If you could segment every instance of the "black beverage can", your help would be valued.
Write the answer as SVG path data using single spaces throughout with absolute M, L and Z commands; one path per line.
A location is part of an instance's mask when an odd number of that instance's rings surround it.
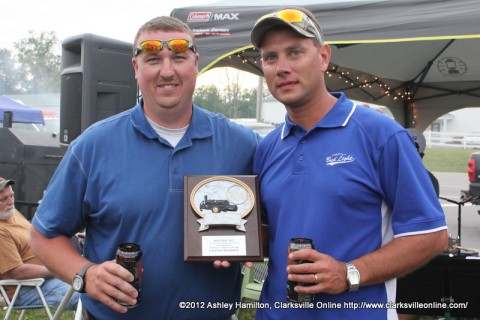
M 140 302 L 141 296 L 142 276 L 143 268 L 142 257 L 142 253 L 139 245 L 134 243 L 123 243 L 119 245 L 116 254 L 116 263 L 120 265 L 129 271 L 135 277 L 131 284 L 138 290 L 137 304 L 133 305 L 129 305 L 122 302 L 118 301 L 118 303 L 128 308 L 132 308 L 137 306 Z
M 288 246 L 287 258 L 287 265 L 307 263 L 310 263 L 310 261 L 302 260 L 297 260 L 293 261 L 288 258 L 291 252 L 297 251 L 303 249 L 310 248 L 314 248 L 312 240 L 307 238 L 292 238 Z M 287 300 L 290 302 L 295 302 L 299 303 L 308 302 L 313 302 L 313 294 L 299 293 L 294 290 L 295 286 L 300 285 L 312 285 L 308 284 L 301 283 L 294 281 L 287 280 Z

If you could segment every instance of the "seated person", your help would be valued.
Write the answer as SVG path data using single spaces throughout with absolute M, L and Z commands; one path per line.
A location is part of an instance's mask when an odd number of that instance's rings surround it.
M 30 229 L 31 225 L 25 217 L 15 209 L 14 202 L 14 193 L 11 186 L 16 183 L 12 180 L 6 180 L 0 177 L 0 279 L 14 279 L 45 278 L 45 282 L 42 284 L 41 288 L 48 305 L 58 307 L 69 290 L 70 285 L 54 277 L 49 271 L 33 254 L 30 247 Z M 35 287 L 22 287 L 16 300 L 15 305 L 43 305 Z M 75 310 L 79 298 L 79 294 L 75 292 L 66 307 L 67 310 Z M 12 298 L 15 290 L 15 286 L 10 286 L 5 289 L 10 298 Z

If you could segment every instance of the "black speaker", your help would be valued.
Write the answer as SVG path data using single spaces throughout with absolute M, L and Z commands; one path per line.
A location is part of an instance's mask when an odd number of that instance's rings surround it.
M 68 144 L 72 141 L 93 123 L 130 108 L 136 104 L 137 86 L 131 61 L 132 57 L 132 44 L 92 34 L 82 34 L 64 40 L 62 44 L 61 75 L 60 120 L 60 142 Z

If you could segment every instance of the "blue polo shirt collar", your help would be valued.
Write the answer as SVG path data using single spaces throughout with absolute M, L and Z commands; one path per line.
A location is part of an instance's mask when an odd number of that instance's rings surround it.
M 357 106 L 349 100 L 343 93 L 339 92 L 332 92 L 331 94 L 339 99 L 332 108 L 312 129 L 317 128 L 329 128 L 342 127 L 347 125 Z M 282 130 L 281 139 L 285 139 L 291 132 L 294 127 L 298 127 L 298 125 L 290 120 L 287 113 L 285 118 L 285 122 Z
M 198 106 L 194 105 L 191 107 L 193 108 L 192 117 L 188 130 L 188 134 L 191 139 L 199 139 L 208 137 L 212 136 L 212 129 L 210 121 L 206 120 L 207 114 L 203 112 Z M 158 139 L 158 135 L 151 126 L 148 122 L 144 113 L 143 108 L 143 99 L 140 99 L 139 103 L 136 105 L 132 111 L 131 116 L 133 126 L 139 130 L 142 134 L 151 139 Z

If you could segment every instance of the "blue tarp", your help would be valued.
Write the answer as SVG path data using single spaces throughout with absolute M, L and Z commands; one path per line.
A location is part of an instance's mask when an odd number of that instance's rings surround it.
M 37 110 L 23 105 L 12 100 L 4 96 L 0 96 L 0 121 L 3 122 L 4 112 L 7 111 L 11 111 L 13 114 L 12 121 L 15 123 L 33 123 L 45 125 L 43 114 L 41 110 Z

